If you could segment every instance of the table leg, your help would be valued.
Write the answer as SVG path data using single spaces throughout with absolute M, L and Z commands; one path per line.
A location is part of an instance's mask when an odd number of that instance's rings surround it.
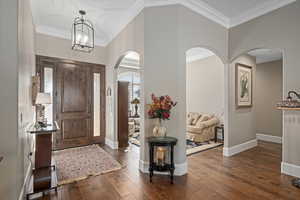
M 154 148 L 151 144 L 150 146 L 150 152 L 149 150 L 150 153 L 149 158 L 150 156 L 149 171 L 150 181 L 152 184 L 153 170 L 153 166 L 154 160 L 153 156 L 154 152 Z
M 215 137 L 214 140 L 216 144 L 217 141 L 217 133 L 218 127 L 215 127 Z
M 224 127 L 222 127 L 222 135 L 223 145 L 224 143 Z
M 171 184 L 173 184 L 174 176 L 174 168 L 175 170 L 174 161 L 174 155 L 173 150 L 174 152 L 174 147 L 172 144 L 171 149 L 171 165 L 170 172 Z

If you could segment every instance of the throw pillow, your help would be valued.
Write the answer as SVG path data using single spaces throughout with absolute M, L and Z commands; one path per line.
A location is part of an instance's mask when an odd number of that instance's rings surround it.
M 197 122 L 201 116 L 199 114 L 195 114 L 193 117 L 193 120 L 191 125 L 196 125 Z
M 201 122 L 207 121 L 207 120 L 211 119 L 211 116 L 209 115 L 202 115 L 200 119 L 198 120 Z
M 187 120 L 187 125 L 192 125 L 193 118 L 191 117 L 190 116 Z

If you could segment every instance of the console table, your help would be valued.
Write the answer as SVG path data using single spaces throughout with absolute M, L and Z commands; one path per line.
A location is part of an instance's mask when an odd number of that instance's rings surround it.
M 157 171 L 162 172 L 168 171 L 170 172 L 171 184 L 173 184 L 174 172 L 175 168 L 174 161 L 174 147 L 177 143 L 177 139 L 173 137 L 148 137 L 149 149 L 150 161 L 149 172 L 150 178 L 150 182 L 152 182 L 153 171 Z M 169 160 L 162 164 L 154 161 L 154 151 L 155 147 L 158 148 L 167 148 L 165 157 L 169 157 Z
M 57 180 L 55 164 L 52 158 L 52 136 L 55 132 L 59 130 L 59 125 L 55 121 L 53 124 L 49 124 L 45 127 L 37 127 L 33 123 L 27 132 L 36 136 L 36 141 L 35 148 L 36 146 L 35 155 L 35 163 L 30 182 L 30 186 L 31 185 L 27 194 L 27 200 L 33 195 L 39 193 L 43 193 L 47 191 L 53 190 L 57 191 Z

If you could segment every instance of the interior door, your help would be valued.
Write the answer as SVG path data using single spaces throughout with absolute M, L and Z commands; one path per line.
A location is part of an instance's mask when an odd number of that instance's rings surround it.
M 129 135 L 128 126 L 128 96 L 129 98 L 128 90 L 129 82 L 118 81 L 118 140 L 119 148 L 123 148 L 128 147 L 128 133 Z
M 105 135 L 105 66 L 62 59 L 42 56 L 37 56 L 37 72 L 41 77 L 41 91 L 45 92 L 49 92 L 53 94 L 53 105 L 46 110 L 51 110 L 51 115 L 46 113 L 48 117 L 49 121 L 57 121 L 61 129 L 54 136 L 54 148 L 55 150 L 88 145 L 96 143 L 104 143 Z

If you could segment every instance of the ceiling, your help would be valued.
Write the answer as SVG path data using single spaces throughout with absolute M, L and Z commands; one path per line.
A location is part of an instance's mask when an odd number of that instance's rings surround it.
M 248 54 L 252 56 L 256 57 L 256 63 L 259 64 L 263 63 L 268 62 L 279 60 L 281 60 L 283 57 L 283 55 L 281 51 L 280 50 L 272 49 L 255 49 L 257 50 L 250 51 Z
M 58 37 L 69 39 L 71 38 L 71 29 L 72 23 L 75 17 L 78 16 L 78 10 L 82 9 L 87 12 L 87 18 L 93 22 L 96 34 L 95 41 L 96 45 L 105 46 L 145 7 L 159 6 L 173 4 L 180 4 L 191 9 L 228 28 L 232 27 L 250 20 L 293 2 L 297 0 L 211 0 L 32 0 L 32 5 L 33 17 L 37 32 Z
M 135 16 L 142 10 L 143 6 L 139 0 L 32 0 L 32 6 L 33 18 L 37 32 L 58 37 L 69 39 L 71 38 L 71 29 L 74 18 L 79 15 L 78 10 L 85 10 L 87 13 L 86 18 L 90 20 L 93 24 L 95 29 L 95 44 L 101 46 L 106 46 L 133 18 Z

